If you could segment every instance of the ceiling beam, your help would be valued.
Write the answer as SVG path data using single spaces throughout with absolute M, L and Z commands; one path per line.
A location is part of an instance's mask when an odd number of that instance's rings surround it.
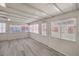
M 8 22 L 8 19 L 8 18 L 4 16 L 0 16 L 2 18 L 7 20 L 2 20 L 0 21 L 4 21 Z M 30 24 L 26 22 L 16 21 L 10 21 L 9 22 L 13 22 L 22 23 L 25 24 L 23 23 L 28 24 Z M 15 19 L 16 19 L 16 18 L 15 17 Z M 19 19 L 19 18 L 18 17 L 18 19 Z
M 23 18 L 20 17 L 16 17 L 18 16 L 11 15 L 7 13 L 7 14 L 0 13 L 2 15 L 4 15 L 8 17 L 12 17 L 20 19 L 28 19 L 26 18 L 21 17 Z
M 1 18 L 8 19 L 6 16 L 0 16 Z
M 42 10 L 29 4 L 29 3 L 25 4 L 22 4 L 26 6 L 27 5 L 28 6 L 41 12 L 44 13 L 49 16 L 49 14 Z
M 50 15 L 42 10 L 35 7 L 34 7 L 28 3 L 29 4 L 24 4 L 35 9 L 37 9 L 37 10 L 47 14 L 49 16 L 47 17 L 41 18 L 43 19 L 51 17 L 54 17 L 51 15 Z M 61 13 L 65 13 L 54 3 L 51 4 L 56 7 Z M 48 4 L 50 4 L 49 2 Z M 55 16 L 57 15 L 53 15 Z
M 9 21 L 11 22 L 15 22 L 24 23 L 28 23 L 26 24 L 30 23 L 28 22 L 23 21 L 25 22 L 20 22 L 25 19 L 18 17 L 10 15 L 0 13 L 0 15 L 3 15 L 1 16 L 0 17 L 6 19 L 7 19 L 6 22 L 7 20 L 8 22 L 8 17 L 14 17 L 12 19 L 12 20 L 15 19 L 17 20 L 15 21 Z M 19 19 L 21 21 L 17 21 Z M 10 19 L 11 19 L 11 18 L 10 18 Z
M 15 14 L 25 18 L 29 18 L 38 19 L 33 17 L 24 16 L 20 14 L 8 11 L 4 10 L 0 10 L 1 11 L 7 12 L 11 14 Z M 12 9 L 12 10 L 17 11 L 17 10 Z M 7 8 L 10 9 L 12 8 Z
M 60 7 L 57 7 L 59 6 L 55 3 L 52 3 L 52 5 L 53 5 L 63 13 L 64 13 L 63 10 L 62 11 Z
M 74 11 L 65 12 L 61 14 L 58 14 L 58 15 L 45 18 L 34 21 L 29 23 L 30 24 L 35 22 L 42 21 L 45 19 L 46 22 L 48 20 L 46 19 L 51 19 L 51 18 L 59 16 L 65 14 L 77 11 L 79 11 L 79 10 L 72 10 Z
M 38 16 L 36 17 L 41 17 L 41 16 L 31 13 L 27 12 L 14 8 L 8 6 L 8 8 L 15 10 L 20 12 L 25 13 L 29 15 Z M 26 17 L 27 17 L 27 16 L 26 15 Z
M 25 17 L 22 16 L 22 15 L 15 13 L 7 11 L 1 10 L 0 11 L 3 12 L 4 12 L 8 14 L 12 14 L 22 17 L 24 19 L 31 19 L 31 18 Z M 36 18 L 32 18 L 33 19 L 38 19 Z M 16 17 L 16 16 L 15 15 L 15 17 Z

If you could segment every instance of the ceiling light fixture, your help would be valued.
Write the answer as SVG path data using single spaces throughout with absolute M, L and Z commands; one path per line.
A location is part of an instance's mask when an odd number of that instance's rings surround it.
M 12 20 L 8 18 L 8 21 L 10 21 Z

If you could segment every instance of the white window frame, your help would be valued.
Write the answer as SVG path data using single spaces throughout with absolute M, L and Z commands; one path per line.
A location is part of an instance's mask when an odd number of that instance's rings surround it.
M 47 35 L 46 26 L 47 24 L 46 23 L 42 23 L 41 26 L 41 31 L 42 35 L 46 36 Z
M 0 23 L 0 33 L 5 33 L 6 31 L 6 23 Z

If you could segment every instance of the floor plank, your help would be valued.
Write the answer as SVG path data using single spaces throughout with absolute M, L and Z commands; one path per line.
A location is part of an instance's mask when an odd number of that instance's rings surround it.
M 64 55 L 60 53 L 51 48 L 50 48 L 47 46 L 43 44 L 42 44 L 39 42 L 35 40 L 28 38 L 24 39 L 20 39 L 18 40 L 6 41 L 0 42 L 0 56 L 62 56 Z

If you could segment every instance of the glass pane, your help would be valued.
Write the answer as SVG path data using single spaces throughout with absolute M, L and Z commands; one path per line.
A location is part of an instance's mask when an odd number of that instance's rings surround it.
M 6 32 L 6 24 L 4 23 L 0 23 L 0 33 L 2 33 Z

